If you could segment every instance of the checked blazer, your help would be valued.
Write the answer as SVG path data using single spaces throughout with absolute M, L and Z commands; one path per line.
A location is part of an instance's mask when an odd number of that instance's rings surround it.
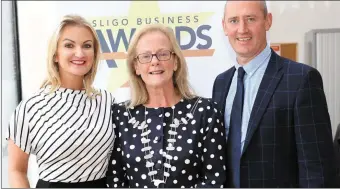
M 334 154 L 332 140 L 332 134 L 330 120 L 325 95 L 323 89 L 322 77 L 318 71 L 310 66 L 281 57 L 272 50 L 272 53 L 268 65 L 262 80 L 252 109 L 247 131 L 245 144 L 242 152 L 240 170 L 240 181 L 241 187 L 333 187 L 335 180 Z M 218 75 L 214 82 L 212 98 L 218 105 L 220 111 L 224 114 L 226 100 L 233 75 L 235 71 L 235 66 Z M 228 187 L 228 177 L 226 185 Z

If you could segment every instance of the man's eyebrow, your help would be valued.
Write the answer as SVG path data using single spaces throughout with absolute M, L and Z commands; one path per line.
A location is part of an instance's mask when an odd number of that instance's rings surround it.
M 232 17 L 229 17 L 228 20 L 235 19 L 238 17 L 236 16 Z

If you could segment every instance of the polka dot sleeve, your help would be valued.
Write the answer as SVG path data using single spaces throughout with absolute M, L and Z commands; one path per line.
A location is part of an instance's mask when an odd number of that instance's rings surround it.
M 223 188 L 224 183 L 226 178 L 226 162 L 225 158 L 226 152 L 225 146 L 226 148 L 225 128 L 224 130 L 223 120 L 221 112 L 217 110 L 214 103 L 209 104 L 212 108 L 206 111 L 205 115 L 201 118 L 205 120 L 202 122 L 206 124 L 203 128 L 205 130 L 203 140 L 203 156 L 201 160 L 203 165 L 202 169 L 202 173 L 203 179 L 201 183 L 198 183 L 197 188 L 201 188 L 206 187 L 213 188 L 219 187 Z
M 130 185 L 128 185 L 128 180 L 126 170 L 126 168 L 122 160 L 122 149 L 120 141 L 120 135 L 118 124 L 119 125 L 115 115 L 117 115 L 120 111 L 120 106 L 117 104 L 113 104 L 112 107 L 112 112 L 113 126 L 116 134 L 116 138 L 114 142 L 114 145 L 109 163 L 109 165 L 108 170 L 106 175 L 107 177 L 108 186 L 112 188 L 112 187 L 117 188 L 123 188 Z

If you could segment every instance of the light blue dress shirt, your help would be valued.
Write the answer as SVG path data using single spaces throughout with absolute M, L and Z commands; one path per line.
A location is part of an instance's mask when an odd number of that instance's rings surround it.
M 241 134 L 241 152 L 243 149 L 244 143 L 247 132 L 250 116 L 252 109 L 259 87 L 268 64 L 270 59 L 271 50 L 268 44 L 267 44 L 266 48 L 258 55 L 252 60 L 245 65 L 243 67 L 245 71 L 244 82 L 244 100 L 242 117 Z M 237 76 L 238 74 L 237 69 L 242 66 L 235 61 L 235 66 L 236 70 L 234 74 L 226 100 L 225 113 L 224 118 L 226 130 L 226 136 L 228 137 L 230 122 L 230 116 L 234 99 L 235 97 L 237 86 Z

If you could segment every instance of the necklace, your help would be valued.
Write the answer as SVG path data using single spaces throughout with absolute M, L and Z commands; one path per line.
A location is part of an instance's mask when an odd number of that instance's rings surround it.
M 166 184 L 167 179 L 170 175 L 170 170 L 172 169 L 171 162 L 173 156 L 169 153 L 174 150 L 175 150 L 175 146 L 177 133 L 177 128 L 182 124 L 188 124 L 189 120 L 193 119 L 193 115 L 201 98 L 199 97 L 185 117 L 180 118 L 180 120 L 174 117 L 175 111 L 175 106 L 172 106 L 172 120 L 170 124 L 170 129 L 168 132 L 169 136 L 167 140 L 167 146 L 165 152 L 161 148 L 162 155 L 165 159 L 165 162 L 163 164 L 163 179 L 155 179 L 155 175 L 159 173 L 157 171 L 154 167 L 155 163 L 151 160 L 153 156 L 154 152 L 150 143 L 151 139 L 148 137 L 151 131 L 148 127 L 148 123 L 151 123 L 146 118 L 147 111 L 144 105 L 144 120 L 139 125 L 139 121 L 136 121 L 135 117 L 132 117 L 131 113 L 128 108 L 127 110 L 129 117 L 129 124 L 133 124 L 133 128 L 137 128 L 137 129 L 141 130 L 141 141 L 143 145 L 142 152 L 144 152 L 144 158 L 146 162 L 146 166 L 148 170 L 148 175 L 153 183 L 158 188 L 161 183 Z M 192 105 L 188 104 L 187 107 Z

